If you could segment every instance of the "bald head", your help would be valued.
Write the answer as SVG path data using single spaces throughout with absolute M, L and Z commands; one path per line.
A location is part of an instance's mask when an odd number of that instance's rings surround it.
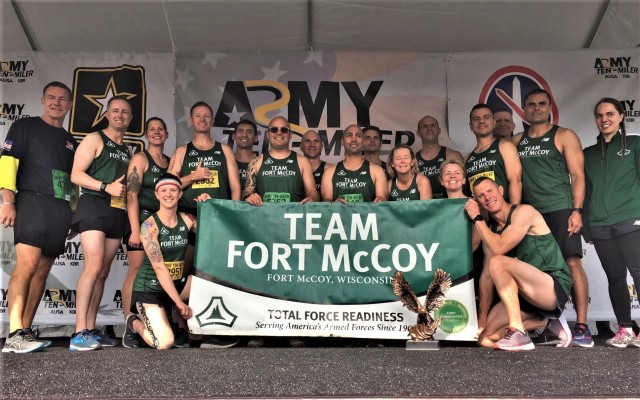
M 300 148 L 303 154 L 306 158 L 311 159 L 319 158 L 323 147 L 323 143 L 320 138 L 319 134 L 313 130 L 309 130 L 303 135 L 301 143 Z

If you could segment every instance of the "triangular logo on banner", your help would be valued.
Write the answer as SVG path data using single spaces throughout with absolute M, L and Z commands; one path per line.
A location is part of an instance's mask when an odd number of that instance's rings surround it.
M 200 326 L 217 325 L 232 327 L 238 315 L 233 314 L 225 305 L 222 297 L 212 297 L 208 305 L 200 314 L 196 315 L 196 320 Z

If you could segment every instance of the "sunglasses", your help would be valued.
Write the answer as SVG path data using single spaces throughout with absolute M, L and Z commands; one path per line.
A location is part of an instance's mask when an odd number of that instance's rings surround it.
M 289 128 L 285 127 L 270 127 L 269 130 L 272 133 L 276 133 L 279 131 L 280 131 L 285 134 L 289 133 Z

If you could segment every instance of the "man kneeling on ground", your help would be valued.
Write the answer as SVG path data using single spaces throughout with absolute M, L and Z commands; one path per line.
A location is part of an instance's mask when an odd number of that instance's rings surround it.
M 465 209 L 478 231 L 485 253 L 484 265 L 479 284 L 480 292 L 478 323 L 478 342 L 481 346 L 510 351 L 533 350 L 534 345 L 526 331 L 544 327 L 559 337 L 558 347 L 570 347 L 572 337 L 564 319 L 559 320 L 573 283 L 570 272 L 557 243 L 551 233 L 541 214 L 529 205 L 512 205 L 504 200 L 502 187 L 489 178 L 482 177 L 475 182 L 473 192 L 475 199 L 471 199 L 465 204 Z M 481 206 L 494 220 L 487 224 L 479 211 Z M 494 288 L 500 300 L 493 304 Z M 474 243 L 475 248 L 480 243 Z

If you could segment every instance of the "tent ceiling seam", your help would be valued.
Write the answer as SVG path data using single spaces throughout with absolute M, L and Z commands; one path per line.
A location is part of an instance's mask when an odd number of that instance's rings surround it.
M 600 26 L 609 6 L 610 2 L 610 0 L 605 0 L 605 1 L 596 20 L 593 28 L 587 40 L 586 44 L 584 48 L 590 48 L 600 27 Z
M 32 50 L 33 51 L 39 51 L 39 47 L 33 33 L 27 24 L 26 19 L 23 12 L 18 4 L 17 0 L 10 0 L 17 17 L 20 24 Z

